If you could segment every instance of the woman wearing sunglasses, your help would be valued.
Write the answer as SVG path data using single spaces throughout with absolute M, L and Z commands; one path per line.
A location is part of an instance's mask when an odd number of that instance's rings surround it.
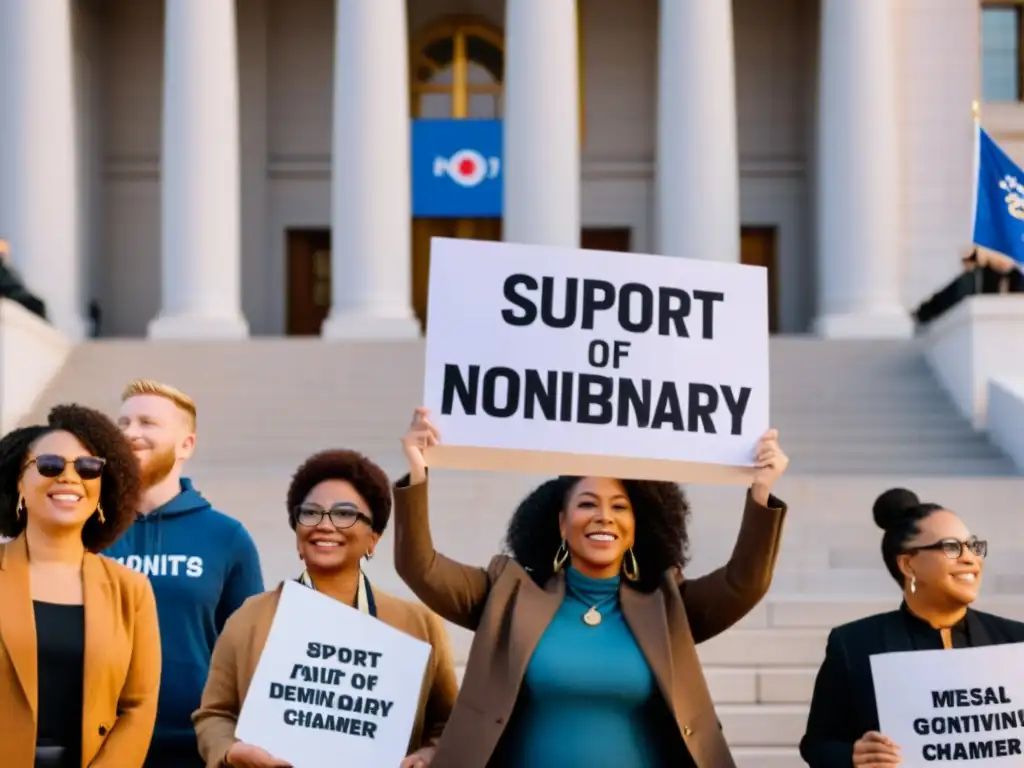
M 905 489 L 892 489 L 882 494 L 873 505 L 874 522 L 884 530 L 881 547 L 884 564 L 903 592 L 903 602 L 897 610 L 868 617 L 831 630 L 825 657 L 817 677 L 805 733 L 800 746 L 801 756 L 811 768 L 882 767 L 900 765 L 900 747 L 880 732 L 869 658 L 873 655 L 891 652 L 975 647 L 1024 641 L 1024 624 L 968 608 L 978 595 L 988 543 L 974 537 L 959 516 L 938 504 L 921 503 L 915 494 Z
M 117 426 L 99 412 L 77 406 L 58 406 L 50 412 L 47 425 L 16 429 L 0 440 L 0 533 L 13 539 L 0 546 L 0 766 L 48 768 L 141 768 L 147 753 L 155 721 L 161 668 L 161 651 L 154 595 L 146 577 L 96 553 L 113 543 L 134 519 L 139 491 L 138 463 Z
M 362 559 L 371 559 L 390 519 L 392 506 L 390 481 L 382 469 L 360 454 L 345 450 L 329 450 L 310 457 L 295 473 L 287 493 L 288 523 L 295 533 L 298 554 L 305 567 L 297 581 L 433 646 L 406 757 L 400 768 L 427 768 L 458 693 L 448 636 L 439 618 L 421 606 L 397 598 L 372 587 L 361 567 Z M 200 709 L 193 715 L 201 755 L 209 766 L 227 765 L 236 768 L 286 768 L 289 764 L 256 746 L 238 741 L 234 735 L 237 719 L 269 633 L 281 595 L 281 587 L 251 598 L 229 619 L 215 647 Z

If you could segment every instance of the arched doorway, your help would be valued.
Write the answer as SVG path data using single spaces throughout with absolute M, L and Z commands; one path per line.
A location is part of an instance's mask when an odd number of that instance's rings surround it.
M 470 118 L 501 119 L 503 114 L 504 45 L 502 33 L 477 17 L 455 17 L 430 25 L 413 39 L 410 54 L 411 113 L 414 118 Z M 422 325 L 426 324 L 430 245 L 431 237 L 454 237 L 494 240 L 501 240 L 501 218 L 472 219 L 414 218 L 412 224 L 412 305 Z

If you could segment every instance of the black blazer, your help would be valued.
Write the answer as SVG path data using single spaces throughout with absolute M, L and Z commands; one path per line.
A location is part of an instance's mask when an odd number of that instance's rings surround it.
M 800 754 L 810 768 L 849 768 L 852 764 L 853 743 L 869 731 L 877 731 L 879 727 L 869 656 L 882 653 L 942 648 L 939 632 L 929 628 L 921 629 L 922 622 L 902 606 L 899 610 L 867 617 L 833 629 L 829 635 L 825 658 L 817 675 L 805 733 L 800 744 Z M 1024 623 L 969 609 L 962 623 L 962 630 L 972 647 L 1024 642 Z

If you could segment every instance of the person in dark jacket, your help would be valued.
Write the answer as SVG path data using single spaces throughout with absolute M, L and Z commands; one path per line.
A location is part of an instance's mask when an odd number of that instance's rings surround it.
M 239 521 L 214 509 L 182 473 L 195 445 L 196 407 L 192 399 L 172 386 L 149 380 L 132 381 L 123 392 L 118 422 L 139 463 L 143 491 L 136 521 L 104 554 L 149 577 L 155 593 L 163 648 L 163 669 L 155 731 L 145 768 L 204 768 L 190 716 L 199 705 L 209 671 L 213 649 L 229 617 L 251 596 L 264 592 L 258 552 L 250 535 Z
M 906 489 L 891 489 L 876 499 L 873 511 L 875 521 L 884 531 L 881 548 L 884 564 L 903 591 L 903 602 L 896 611 L 870 616 L 833 629 L 829 635 L 825 658 L 817 675 L 805 733 L 800 744 L 800 755 L 811 768 L 881 767 L 900 764 L 899 745 L 881 733 L 869 657 L 881 653 L 975 647 L 1024 641 L 1024 624 L 968 608 L 978 595 L 988 543 L 975 537 L 957 515 L 938 504 L 920 502 L 916 495 Z

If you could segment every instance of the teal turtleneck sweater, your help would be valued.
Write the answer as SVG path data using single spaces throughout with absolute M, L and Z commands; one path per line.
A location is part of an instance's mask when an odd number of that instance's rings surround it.
M 618 596 L 619 578 L 593 579 L 570 568 L 567 574 L 565 599 L 536 647 L 528 665 L 517 708 L 513 731 L 507 739 L 511 768 L 567 768 L 572 765 L 593 768 L 657 768 L 665 763 L 658 749 L 657 708 L 661 698 L 652 673 L 620 609 Z M 588 626 L 581 618 L 594 605 L 603 617 L 599 626 Z

